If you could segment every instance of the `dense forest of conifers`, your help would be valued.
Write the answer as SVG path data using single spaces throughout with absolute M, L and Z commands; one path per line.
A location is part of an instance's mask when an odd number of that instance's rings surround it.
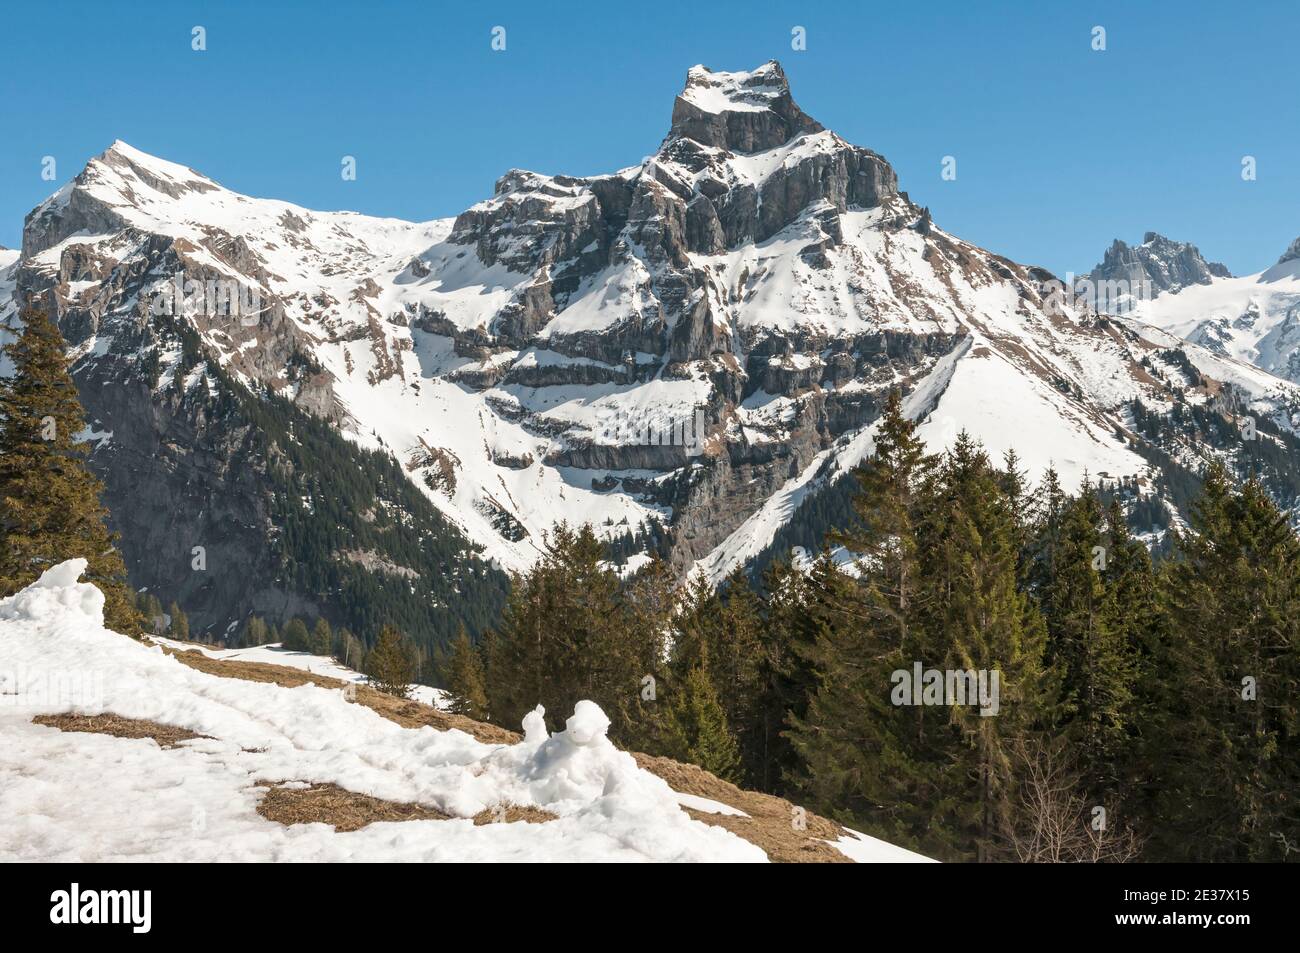
M 1030 489 L 1013 454 L 995 463 L 965 434 L 943 456 L 928 456 L 894 397 L 881 422 L 875 455 L 857 471 L 851 525 L 832 534 L 809 571 L 774 560 L 756 585 L 739 570 L 718 591 L 698 581 L 679 588 L 659 562 L 626 580 L 612 571 L 592 530 L 557 527 L 547 557 L 514 584 L 502 622 L 477 646 L 460 638 L 442 665 L 458 711 L 513 728 L 539 702 L 556 729 L 582 698 L 604 706 L 619 744 L 696 763 L 744 785 L 780 794 L 870 833 L 945 860 L 1174 860 L 1227 861 L 1300 859 L 1300 540 L 1259 481 L 1234 482 L 1220 466 L 1208 468 L 1171 557 L 1154 566 L 1146 546 L 1131 535 L 1118 488 L 1065 493 L 1053 473 Z M 998 691 L 995 699 L 953 696 L 960 672 Z M 923 670 L 925 690 L 907 692 Z

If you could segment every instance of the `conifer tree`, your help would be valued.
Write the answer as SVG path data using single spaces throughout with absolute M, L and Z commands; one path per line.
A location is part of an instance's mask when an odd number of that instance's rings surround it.
M 169 606 L 168 613 L 170 620 L 170 637 L 182 641 L 188 641 L 190 637 L 188 618 L 177 602 L 173 601 Z
M 143 621 L 134 606 L 123 561 L 106 526 L 107 512 L 101 502 L 102 485 L 88 468 L 89 445 L 79 438 L 85 427 L 84 412 L 71 376 L 60 331 L 44 311 L 30 306 L 21 310 L 22 329 L 17 338 L 3 347 L 3 354 L 13 363 L 13 376 L 0 379 L 0 596 L 9 595 L 36 580 L 42 572 L 60 562 L 79 557 L 89 561 L 84 580 L 95 584 L 104 594 L 107 627 L 134 636 L 140 633 Z
M 1110 553 L 1102 544 L 1102 507 L 1091 485 L 1086 482 L 1080 495 L 1063 506 L 1055 552 L 1042 596 L 1048 629 L 1047 662 L 1056 667 L 1060 682 L 1060 713 L 1077 746 L 1076 757 L 1091 796 L 1099 803 L 1116 793 L 1122 763 L 1128 756 L 1136 654 L 1125 639 L 1118 607 L 1104 585 L 1104 573 Z
M 801 762 L 787 735 L 791 720 L 806 717 L 808 701 L 815 687 L 815 674 L 811 668 L 809 649 L 816 637 L 816 628 L 808 611 L 810 586 L 806 574 L 786 561 L 772 563 L 765 572 L 763 580 L 765 608 L 760 635 L 759 685 L 754 727 L 751 732 L 750 773 L 752 781 L 760 790 L 781 794 L 796 785 L 803 772 Z
M 285 626 L 282 633 L 282 646 L 285 650 L 301 652 L 311 652 L 310 634 L 305 624 L 301 619 L 294 617 Z
M 903 414 L 899 394 L 891 394 L 877 429 L 875 455 L 855 472 L 861 490 L 852 503 L 859 526 L 833 538 L 857 558 L 857 580 L 842 572 L 826 550 L 816 562 L 810 576 L 806 611 L 813 637 L 796 647 L 816 679 L 803 714 L 791 712 L 789 739 L 803 762 L 799 786 L 807 799 L 824 811 L 901 842 L 916 845 L 929 820 L 927 807 L 934 782 L 924 709 L 897 705 L 891 698 L 892 674 L 926 658 L 927 640 L 918 624 L 926 599 L 917 544 L 917 526 L 935 460 L 927 455 L 912 423 Z
M 718 590 L 701 575 L 693 576 L 684 587 L 681 610 L 676 615 L 671 667 L 673 678 L 681 685 L 700 665 L 700 659 L 707 654 L 709 660 L 704 669 L 711 680 L 717 699 L 745 754 L 745 767 L 757 769 L 755 750 L 759 745 L 754 729 L 761 689 L 762 606 L 743 569 L 736 569 Z
M 588 525 L 575 530 L 560 523 L 549 536 L 547 553 L 523 576 L 516 577 L 501 622 L 487 642 L 487 696 L 492 717 L 499 725 L 517 727 L 524 715 L 542 703 L 555 729 L 560 727 L 580 699 L 597 702 L 611 719 L 611 737 L 621 741 L 642 728 L 634 713 L 639 710 L 641 681 L 654 659 L 648 657 L 652 648 L 634 636 L 645 631 L 631 624 L 621 580 L 605 561 L 605 548 Z
M 1049 466 L 1040 485 L 1036 489 L 1032 502 L 1033 526 L 1030 565 L 1026 574 L 1028 590 L 1038 596 L 1045 587 L 1053 569 L 1067 498 L 1059 480 L 1059 475 L 1053 466 Z
M 739 745 L 728 725 L 726 715 L 709 672 L 709 652 L 705 647 L 698 655 L 682 683 L 671 695 L 665 716 L 664 748 L 667 755 L 680 761 L 694 764 L 725 780 L 738 781 L 741 768 Z
M 1159 664 L 1158 680 L 1167 690 L 1160 726 L 1159 824 L 1152 836 L 1161 859 L 1238 862 L 1295 859 L 1300 816 L 1295 794 L 1300 785 L 1300 540 L 1259 482 L 1251 481 L 1235 491 L 1222 465 L 1216 463 L 1206 472 L 1203 494 L 1192 509 L 1191 530 L 1177 538 L 1179 558 L 1168 567 L 1167 593 L 1170 634 Z
M 877 429 L 874 455 L 853 473 L 861 488 L 852 505 L 861 525 L 858 530 L 835 534 L 832 538 L 872 568 L 865 591 L 866 610 L 882 617 L 893 631 L 891 638 L 899 647 L 909 643 L 909 626 L 916 595 L 916 548 L 915 527 L 918 491 L 934 465 L 934 459 L 925 454 L 923 442 L 915 432 L 915 424 L 903 415 L 900 393 L 891 391 Z
M 931 770 L 933 816 L 923 842 L 941 856 L 994 860 L 1007 813 L 1013 809 L 1016 781 L 1009 749 L 1042 727 L 1049 704 L 1051 682 L 1043 664 L 1045 633 L 1041 616 L 1017 586 L 1016 521 L 984 452 L 964 431 L 946 457 L 933 483 L 934 497 L 918 533 L 922 572 L 927 588 L 920 625 L 925 629 L 924 658 L 939 670 L 984 673 L 991 688 L 993 674 L 998 678 L 997 714 L 991 717 L 970 703 L 948 707 L 948 730 L 927 728 L 924 757 Z
M 912 668 L 897 637 L 896 619 L 859 614 L 863 601 L 860 585 L 837 566 L 827 551 L 813 564 L 805 612 L 814 632 L 811 642 L 796 646 L 816 679 L 803 714 L 790 713 L 788 737 L 801 762 L 796 785 L 803 799 L 824 813 L 864 827 L 895 842 L 918 846 L 918 836 L 929 820 L 925 767 L 919 756 L 917 710 L 893 705 L 890 695 L 892 672 Z
M 462 628 L 448 650 L 439 657 L 440 673 L 450 696 L 449 711 L 478 720 L 485 720 L 489 711 L 484 683 L 484 668 L 478 651 Z
M 310 643 L 310 650 L 313 654 L 327 656 L 332 655 L 334 638 L 332 629 L 328 621 L 323 617 L 319 617 L 316 621 L 311 634 Z
M 242 639 L 244 647 L 253 647 L 266 644 L 268 640 L 268 629 L 264 620 L 258 616 L 250 616 L 245 625 Z
M 664 704 L 658 692 L 667 675 L 666 666 L 677 601 L 677 590 L 672 569 L 666 561 L 656 556 L 638 571 L 624 585 L 626 640 L 631 652 L 630 664 L 638 669 L 638 691 L 630 698 L 625 698 L 618 716 L 622 724 L 620 736 L 626 746 L 649 752 L 660 748 Z
M 1112 498 L 1106 510 L 1107 557 L 1103 577 L 1107 592 L 1108 625 L 1125 651 L 1130 682 L 1130 697 L 1125 749 L 1115 765 L 1118 783 L 1117 800 L 1127 810 L 1140 810 L 1139 802 L 1151 790 L 1151 757 L 1155 752 L 1146 750 L 1146 739 L 1155 735 L 1148 729 L 1158 721 L 1159 690 L 1155 684 L 1156 659 L 1167 636 L 1159 585 L 1148 547 L 1131 535 L 1125 513 L 1118 499 Z
M 403 698 L 409 697 L 409 689 L 417 670 L 415 658 L 405 637 L 393 626 L 385 625 L 381 630 L 375 645 L 367 656 L 365 669 L 372 685 L 381 692 Z

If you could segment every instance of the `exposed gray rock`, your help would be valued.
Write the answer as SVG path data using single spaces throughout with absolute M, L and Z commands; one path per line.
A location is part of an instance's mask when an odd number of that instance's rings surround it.
M 1217 277 L 1231 277 L 1229 270 L 1222 264 L 1206 261 L 1194 244 L 1170 240 L 1154 232 L 1146 232 L 1141 245 L 1131 247 L 1117 238 L 1106 252 L 1101 263 L 1078 280 L 1093 285 L 1084 295 L 1102 311 L 1114 310 L 1107 305 L 1115 303 L 1116 296 L 1109 289 L 1120 288 L 1118 294 L 1144 299 L 1166 292 L 1174 292 L 1193 284 L 1207 284 Z

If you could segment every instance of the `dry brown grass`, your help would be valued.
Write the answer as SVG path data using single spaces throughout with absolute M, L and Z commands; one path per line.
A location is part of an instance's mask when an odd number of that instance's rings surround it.
M 398 822 L 420 820 L 444 821 L 452 818 L 438 810 L 418 804 L 390 801 L 350 791 L 333 784 L 314 784 L 306 787 L 271 785 L 257 806 L 258 813 L 269 820 L 285 825 L 312 823 L 325 823 L 341 833 L 355 831 L 377 822 Z M 475 825 L 518 822 L 541 823 L 556 819 L 556 815 L 538 808 L 505 805 L 503 810 L 485 810 L 472 818 Z
M 664 758 L 637 753 L 633 754 L 639 766 L 665 780 L 675 791 L 721 802 L 746 813 L 749 817 L 715 814 L 684 808 L 691 817 L 704 823 L 724 828 L 763 849 L 773 862 L 824 863 L 849 863 L 849 858 L 827 842 L 845 835 L 840 825 L 810 812 L 805 812 L 802 817 L 804 829 L 795 827 L 796 805 L 779 797 L 741 789 L 696 766 Z
M 845 832 L 840 825 L 807 811 L 804 830 L 797 829 L 794 822 L 794 805 L 782 798 L 741 789 L 693 765 L 638 753 L 633 755 L 642 768 L 663 779 L 676 791 L 715 800 L 745 812 L 749 817 L 711 814 L 687 808 L 687 812 L 696 820 L 726 829 L 763 849 L 774 862 L 849 863 L 848 858 L 825 841 L 839 839 Z M 518 733 L 460 716 L 441 712 L 430 706 L 384 694 L 366 686 L 358 686 L 357 701 L 403 727 L 430 726 L 438 730 L 459 729 L 486 744 L 514 744 L 522 738 Z M 294 687 L 310 683 L 329 688 L 343 688 L 343 681 L 291 668 L 262 663 L 211 659 L 196 651 L 172 652 L 179 661 L 209 674 Z M 541 822 L 552 819 L 546 811 L 509 806 L 505 819 Z M 331 786 L 317 786 L 311 789 L 277 789 L 304 806 L 313 802 L 301 793 Z M 337 817 L 365 816 L 365 807 L 340 808 Z M 477 825 L 498 819 L 494 811 L 484 811 L 474 818 Z M 333 823 L 329 812 L 286 823 L 300 823 L 316 820 Z M 366 797 L 335 789 L 344 800 Z M 385 816 L 366 821 L 412 819 Z M 392 805 L 392 809 L 411 809 L 415 805 Z
M 151 739 L 163 748 L 171 748 L 184 741 L 207 737 L 182 728 L 162 724 L 152 721 L 125 718 L 112 713 L 90 716 L 66 714 L 38 715 L 32 719 L 33 723 L 56 728 L 62 731 L 95 733 L 130 739 Z
M 279 786 L 270 787 L 257 806 L 258 813 L 269 820 L 285 825 L 325 822 L 341 833 L 354 831 L 373 823 L 419 820 L 447 820 L 448 816 L 434 809 L 415 804 L 389 801 L 350 791 L 333 784 L 315 784 L 304 788 Z
M 474 816 L 473 821 L 476 826 L 480 826 L 493 823 L 510 823 L 522 821 L 528 823 L 544 823 L 557 819 L 557 815 L 540 808 L 507 804 L 502 806 L 501 810 L 491 809 L 483 811 Z

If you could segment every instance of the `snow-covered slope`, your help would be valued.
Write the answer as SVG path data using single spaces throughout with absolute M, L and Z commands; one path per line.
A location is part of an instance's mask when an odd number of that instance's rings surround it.
M 174 386 L 186 334 L 195 334 L 205 356 L 254 390 L 283 394 L 365 446 L 389 449 L 428 498 L 489 558 L 516 569 L 536 558 L 554 521 L 588 522 L 613 539 L 659 523 L 678 568 L 728 566 L 766 545 L 793 507 L 871 451 L 870 428 L 892 386 L 925 393 L 911 403 L 932 448 L 942 448 L 964 428 L 997 453 L 1014 446 L 1033 477 L 1052 464 L 1070 486 L 1087 473 L 1137 477 L 1148 471 L 1124 417 L 1131 401 L 1170 405 L 1172 389 L 1210 388 L 1153 377 L 1142 365 L 1158 349 L 1131 324 L 1107 320 L 1070 297 L 1051 273 L 1007 260 L 945 232 L 903 191 L 884 157 L 837 137 L 796 106 L 780 66 L 773 61 L 747 73 L 690 68 L 661 147 L 637 166 L 584 179 L 512 169 L 497 182 L 494 194 L 451 220 L 418 224 L 307 209 L 233 193 L 198 173 L 117 143 L 27 218 L 17 285 L 51 303 L 83 369 L 110 358 L 158 367 L 153 397 Z M 174 320 L 154 307 L 179 273 L 192 280 L 236 283 L 250 303 L 239 316 L 199 308 Z M 1189 246 L 1178 246 L 1163 271 L 1191 281 Z M 97 386 L 85 397 L 104 432 L 121 407 L 101 405 Z M 214 387 L 201 367 L 183 368 L 182 391 Z M 1255 409 L 1293 426 L 1275 398 Z M 109 472 L 110 489 L 132 477 Z
M 78 582 L 85 560 L 71 560 L 47 571 L 37 583 L 0 603 L 0 815 L 0 861 L 763 861 L 763 850 L 720 828 L 692 820 L 681 808 L 682 798 L 605 738 L 608 721 L 596 705 L 580 701 L 563 732 L 548 736 L 540 715 L 528 715 L 518 745 L 485 744 L 458 730 L 406 729 L 345 698 L 343 691 L 307 685 L 292 688 L 203 674 L 163 653 L 103 628 L 103 596 L 95 586 Z M 320 823 L 285 826 L 256 813 L 270 786 L 302 787 L 322 783 L 390 801 L 423 805 L 451 819 L 374 823 L 346 834 Z M 32 722 L 35 716 L 68 712 L 92 716 L 106 713 L 186 729 L 201 736 L 164 749 L 151 740 L 61 730 Z M 846 834 L 840 848 L 857 860 L 923 860 L 884 843 Z M 504 822 L 475 826 L 472 816 L 506 806 L 541 808 L 556 817 L 544 823 Z M 709 813 L 729 810 L 725 804 L 693 804 Z
M 1133 317 L 1220 354 L 1250 363 L 1272 374 L 1293 381 L 1300 381 L 1300 256 L 1295 243 L 1275 265 L 1261 272 L 1247 276 L 1218 278 L 1209 283 L 1186 287 L 1175 293 L 1162 294 L 1133 311 Z
M 196 651 L 210 659 L 239 661 L 274 665 L 291 668 L 358 685 L 367 683 L 367 676 L 342 664 L 334 658 L 286 649 L 279 643 L 231 649 L 217 649 L 202 645 L 154 636 L 151 641 L 177 651 Z M 408 686 L 408 697 L 423 704 L 441 708 L 446 707 L 446 692 L 431 686 L 414 683 Z

